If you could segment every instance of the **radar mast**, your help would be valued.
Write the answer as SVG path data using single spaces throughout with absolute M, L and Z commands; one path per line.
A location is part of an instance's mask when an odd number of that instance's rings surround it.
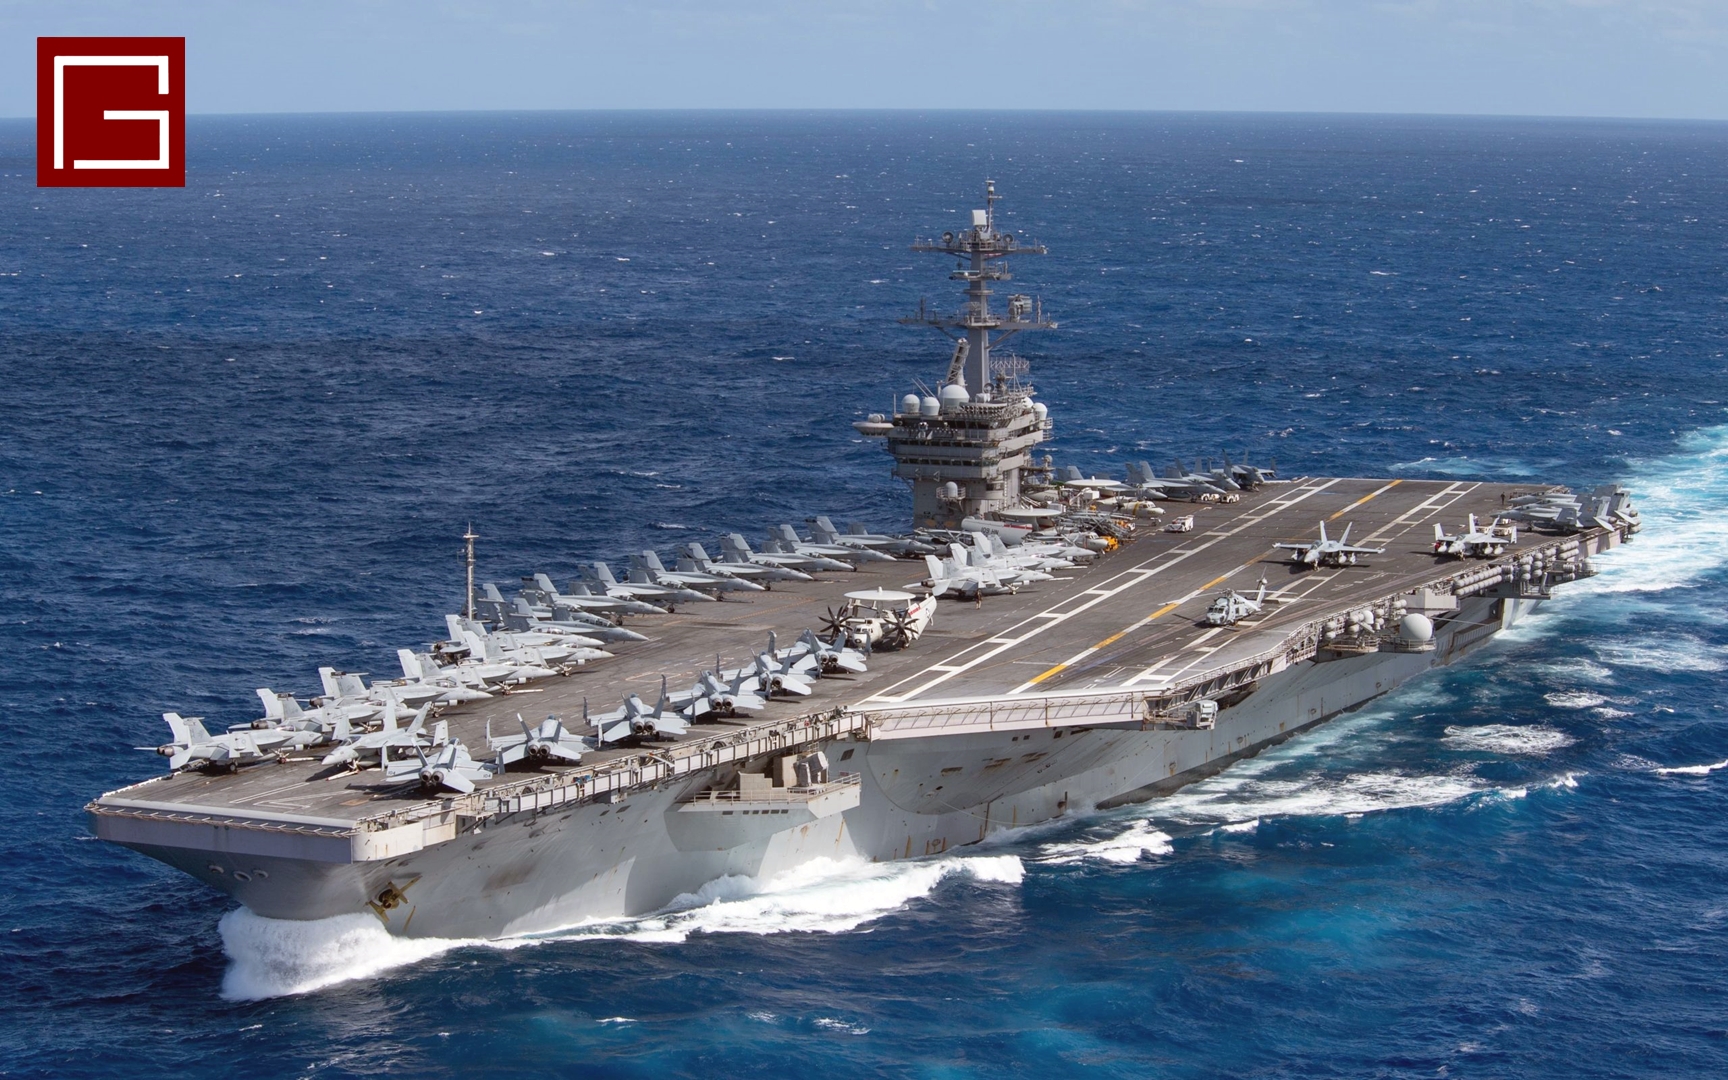
M 971 228 L 913 242 L 912 250 L 950 255 L 958 261 L 949 278 L 965 283 L 965 301 L 957 311 L 938 311 L 925 301 L 901 323 L 934 327 L 955 342 L 949 366 L 936 393 L 923 386 L 897 400 L 892 418 L 877 414 L 854 425 L 863 434 L 884 436 L 896 461 L 895 475 L 912 484 L 914 499 L 914 524 L 919 527 L 961 528 L 967 518 L 987 518 L 1020 504 L 1020 473 L 1034 464 L 1027 453 L 1047 436 L 1050 426 L 1045 405 L 1032 401 L 1033 388 L 1023 380 L 1027 362 L 1001 350 L 1004 341 L 1023 331 L 1056 327 L 1043 316 L 1041 302 L 1025 294 L 1008 295 L 1003 311 L 992 310 L 993 285 L 1011 280 L 1007 256 L 1045 253 L 1045 247 L 997 228 L 995 186 L 986 180 L 985 207 L 971 211 Z

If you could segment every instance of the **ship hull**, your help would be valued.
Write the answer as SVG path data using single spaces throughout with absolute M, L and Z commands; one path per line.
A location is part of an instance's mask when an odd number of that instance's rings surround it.
M 767 879 L 817 859 L 892 860 L 932 856 L 978 842 L 999 831 L 1159 797 L 1382 695 L 1425 672 L 1465 656 L 1535 607 L 1534 600 L 1471 598 L 1437 630 L 1433 651 L 1381 651 L 1296 664 L 1263 680 L 1241 699 L 1223 705 L 1210 729 L 1129 726 L 1063 727 L 831 743 L 826 750 L 836 772 L 858 775 L 814 801 L 725 807 L 692 804 L 707 779 L 635 791 L 612 802 L 588 801 L 546 811 L 501 816 L 399 858 L 358 861 L 336 858 L 305 839 L 246 837 L 243 843 L 168 844 L 117 823 L 103 826 L 107 837 L 198 877 L 263 916 L 303 920 L 370 911 L 394 934 L 418 937 L 493 938 L 551 931 L 591 921 L 645 914 L 697 898 L 705 887 L 727 878 Z

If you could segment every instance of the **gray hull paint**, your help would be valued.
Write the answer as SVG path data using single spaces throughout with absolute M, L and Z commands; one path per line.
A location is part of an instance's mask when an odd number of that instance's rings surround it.
M 1297 665 L 1264 680 L 1245 699 L 1221 710 L 1211 730 L 1145 730 L 1115 726 L 947 735 L 831 745 L 829 755 L 837 769 L 862 774 L 852 796 L 808 811 L 698 821 L 680 804 L 706 784 L 640 791 L 615 804 L 591 802 L 560 810 L 507 816 L 395 860 L 359 862 L 326 861 L 260 844 L 248 850 L 199 849 L 150 843 L 146 835 L 110 837 L 224 890 L 261 916 L 306 919 L 373 910 L 393 933 L 419 937 L 489 938 L 554 930 L 592 920 L 649 913 L 724 876 L 769 877 L 817 858 L 890 860 L 928 856 L 976 842 L 997 831 L 1164 794 L 1390 691 L 1415 676 L 1462 656 L 1536 606 L 1534 601 L 1471 599 L 1439 630 L 1433 652 L 1384 652 Z M 394 885 L 402 900 L 390 909 L 373 909 L 367 901 Z

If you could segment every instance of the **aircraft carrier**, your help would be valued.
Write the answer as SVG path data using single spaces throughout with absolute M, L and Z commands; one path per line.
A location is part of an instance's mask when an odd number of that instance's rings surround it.
M 912 320 L 946 331 L 954 346 L 946 377 L 856 426 L 886 441 L 897 476 L 912 485 L 915 527 L 996 531 L 1016 542 L 1029 531 L 1097 522 L 1108 554 L 1017 589 L 993 588 L 988 562 L 878 560 L 716 603 L 682 603 L 675 613 L 627 618 L 645 638 L 567 674 L 440 710 L 436 718 L 483 763 L 489 737 L 552 714 L 583 738 L 580 761 L 488 772 L 462 790 L 322 764 L 325 748 L 291 749 L 228 772 L 183 768 L 101 796 L 87 806 L 96 835 L 180 868 L 264 916 L 297 920 L 371 911 L 393 934 L 493 938 L 654 911 L 724 876 L 770 877 L 815 858 L 885 860 L 929 857 L 1013 828 L 1159 796 L 1370 700 L 1483 645 L 1638 529 L 1624 492 L 1583 511 L 1562 489 L 1471 482 L 1298 476 L 1208 496 L 1204 479 L 1141 475 L 1137 493 L 1193 520 L 1187 531 L 1166 530 L 1124 484 L 1053 483 L 1049 462 L 1033 454 L 1054 423 L 1003 340 L 1050 324 L 1037 301 L 1015 294 L 994 305 L 1010 256 L 1043 250 L 996 227 L 994 189 L 968 229 L 917 243 L 917 249 L 952 257 L 966 300 L 953 312 L 921 307 Z M 748 719 L 697 717 L 653 738 L 603 738 L 582 726 L 588 707 L 691 683 L 703 672 L 751 662 L 770 637 L 784 644 L 831 619 L 848 592 L 904 590 L 915 577 L 942 594 L 933 622 L 907 648 L 871 651 L 860 668 L 809 679 L 809 696 L 771 702 Z M 1522 532 L 1486 530 L 1484 544 L 1442 549 L 1440 530 L 1499 518 L 1511 507 L 1528 507 Z M 1351 543 L 1328 556 L 1314 545 L 1323 524 Z M 1208 617 L 1230 595 L 1243 609 Z

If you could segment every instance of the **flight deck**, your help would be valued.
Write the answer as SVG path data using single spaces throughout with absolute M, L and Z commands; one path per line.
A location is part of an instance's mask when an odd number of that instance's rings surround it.
M 1196 505 L 1194 530 L 1175 534 L 1148 520 L 1115 552 L 1010 595 L 941 603 L 933 626 L 906 651 L 873 653 L 866 673 L 816 679 L 811 697 L 774 699 L 762 713 L 744 720 L 695 724 L 681 739 L 590 751 L 579 766 L 544 768 L 540 775 L 593 771 L 610 763 L 665 764 L 689 745 L 749 747 L 779 745 L 791 719 L 828 718 L 797 738 L 813 742 L 854 730 L 840 716 L 883 709 L 904 716 L 925 705 L 1127 690 L 1149 695 L 1276 649 L 1300 627 L 1391 596 L 1439 586 L 1488 564 L 1433 555 L 1433 526 L 1494 515 L 1527 487 L 1457 481 L 1302 478 L 1244 493 L 1239 502 Z M 681 605 L 673 615 L 632 617 L 626 625 L 650 637 L 562 678 L 543 680 L 498 698 L 442 710 L 451 732 L 484 761 L 487 733 L 518 732 L 517 714 L 531 723 L 555 713 L 579 731 L 584 704 L 595 713 L 615 708 L 628 693 L 653 703 L 663 678 L 677 691 L 708 669 L 740 666 L 765 647 L 771 631 L 787 646 L 856 588 L 904 588 L 922 576 L 920 562 L 900 560 L 788 583 L 739 599 Z M 93 808 L 269 820 L 304 829 L 340 829 L 411 803 L 434 807 L 451 799 L 429 799 L 414 782 L 385 782 L 380 771 L 321 766 L 314 754 L 224 774 L 183 771 L 106 795 Z M 1339 568 L 1297 566 L 1274 544 L 1312 541 L 1323 521 L 1336 537 L 1348 524 L 1352 543 L 1385 549 Z M 1200 617 L 1223 588 L 1252 593 L 1264 577 L 1270 601 L 1259 615 L 1229 626 L 1207 626 Z M 481 785 L 478 796 L 514 787 L 537 773 L 515 771 Z M 1503 563 L 1556 538 L 1533 535 L 1502 557 Z

